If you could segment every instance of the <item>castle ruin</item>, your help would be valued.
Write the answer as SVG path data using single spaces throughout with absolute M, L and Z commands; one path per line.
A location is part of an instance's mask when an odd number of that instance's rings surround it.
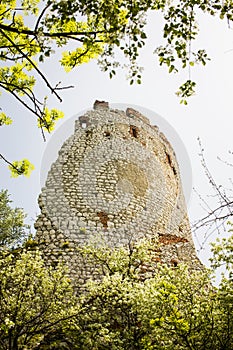
M 77 251 L 77 247 L 88 244 L 93 236 L 100 234 L 105 237 L 108 245 L 114 247 L 127 244 L 131 241 L 137 240 L 143 237 L 156 239 L 160 245 L 159 262 L 174 265 L 181 261 L 187 263 L 193 268 L 200 268 L 200 263 L 197 258 L 192 239 L 177 161 L 172 147 L 166 138 L 159 130 L 157 126 L 150 125 L 150 121 L 140 113 L 130 107 L 126 111 L 110 109 L 108 103 L 95 101 L 94 109 L 87 112 L 76 120 L 74 133 L 65 141 L 58 154 L 58 158 L 52 165 L 47 177 L 47 181 L 38 199 L 41 212 L 35 224 L 37 242 L 49 264 L 55 264 L 61 258 L 68 263 L 72 278 L 77 279 L 83 283 L 95 273 L 93 268 L 85 265 Z

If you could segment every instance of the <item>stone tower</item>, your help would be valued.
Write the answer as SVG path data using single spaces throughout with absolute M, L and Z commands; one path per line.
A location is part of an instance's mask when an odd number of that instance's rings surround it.
M 83 265 L 82 259 L 77 252 L 77 246 L 89 243 L 92 237 L 97 234 L 101 234 L 106 238 L 106 242 L 112 247 L 126 244 L 130 241 L 137 240 L 142 237 L 157 238 L 161 245 L 160 252 L 160 261 L 172 265 L 182 261 L 186 262 L 194 268 L 200 267 L 200 263 L 196 256 L 190 230 L 177 161 L 173 149 L 165 137 L 156 126 L 152 126 L 147 118 L 132 108 L 128 108 L 126 111 L 109 109 L 108 103 L 95 101 L 94 110 L 89 111 L 76 120 L 74 134 L 65 141 L 59 152 L 58 158 L 52 166 L 48 174 L 46 183 L 39 197 L 39 204 L 41 212 L 35 224 L 37 230 L 36 237 L 40 247 L 49 263 L 54 264 L 62 257 L 70 265 L 71 274 L 83 282 L 95 272 L 89 267 Z

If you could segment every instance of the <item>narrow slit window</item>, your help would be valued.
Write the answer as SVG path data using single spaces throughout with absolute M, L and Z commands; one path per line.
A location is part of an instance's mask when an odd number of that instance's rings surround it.
M 106 131 L 104 135 L 106 135 L 104 136 L 110 139 L 111 135 L 112 134 L 108 131 Z
M 132 126 L 131 124 L 130 128 L 130 132 L 131 136 L 135 137 L 133 138 L 138 138 L 138 128 L 136 126 Z

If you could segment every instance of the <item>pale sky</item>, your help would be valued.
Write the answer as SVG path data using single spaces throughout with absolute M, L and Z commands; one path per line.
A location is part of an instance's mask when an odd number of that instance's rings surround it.
M 65 118 L 58 123 L 58 127 L 66 123 L 68 119 L 84 110 L 92 108 L 94 100 L 104 100 L 113 103 L 137 105 L 150 110 L 159 115 L 178 135 L 183 144 L 192 165 L 192 183 L 188 163 L 185 157 L 179 160 L 184 176 L 189 177 L 183 181 L 196 188 L 199 193 L 204 195 L 209 193 L 208 182 L 203 173 L 198 155 L 199 149 L 197 138 L 200 137 L 205 151 L 206 160 L 217 181 L 223 184 L 232 176 L 232 168 L 217 160 L 217 156 L 233 162 L 228 152 L 232 147 L 232 135 L 233 131 L 232 112 L 233 91 L 232 87 L 233 75 L 232 63 L 233 59 L 233 40 L 232 29 L 228 29 L 227 23 L 214 18 L 200 16 L 199 21 L 201 29 L 199 39 L 194 43 L 195 47 L 206 48 L 212 60 L 204 67 L 199 66 L 193 70 L 192 77 L 197 83 L 197 94 L 190 99 L 188 106 L 180 105 L 175 93 L 179 85 L 187 79 L 187 71 L 174 75 L 168 74 L 166 69 L 159 67 L 157 58 L 153 53 L 154 49 L 162 42 L 160 36 L 162 24 L 161 19 L 157 16 L 150 18 L 148 26 L 148 35 L 150 39 L 141 56 L 140 62 L 144 67 L 142 84 L 131 86 L 125 77 L 125 71 L 119 71 L 115 79 L 110 80 L 106 73 L 101 72 L 94 61 L 77 68 L 69 74 L 64 73 L 57 62 L 57 57 L 52 58 L 41 70 L 46 73 L 53 85 L 62 80 L 63 85 L 75 85 L 76 88 L 62 92 L 63 103 L 59 104 L 54 97 L 49 96 L 49 107 L 55 107 L 61 109 L 65 112 Z M 40 191 L 41 162 L 48 143 L 44 143 L 34 117 L 25 110 L 10 96 L 2 93 L 1 100 L 1 107 L 8 115 L 13 117 L 14 123 L 7 127 L 1 127 L 0 134 L 0 152 L 10 160 L 18 160 L 26 157 L 36 166 L 30 178 L 20 177 L 13 180 L 4 162 L 0 162 L 0 187 L 8 189 L 15 206 L 22 207 L 28 214 L 28 220 L 32 225 L 39 211 L 37 204 L 37 198 Z M 191 221 L 198 218 L 202 214 L 197 196 L 193 194 L 187 204 Z M 207 249 L 199 254 L 203 262 L 207 261 L 209 254 Z M 41 84 L 38 89 L 41 96 L 47 93 Z M 47 140 L 54 136 L 48 135 Z M 187 166 L 187 175 L 185 170 Z

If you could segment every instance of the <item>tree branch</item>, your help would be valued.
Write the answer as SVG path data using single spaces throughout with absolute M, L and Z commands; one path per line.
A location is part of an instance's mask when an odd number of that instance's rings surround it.
M 52 33 L 48 32 L 43 32 L 42 31 L 43 36 L 52 38 L 55 37 L 66 37 L 72 35 L 74 35 L 79 36 L 77 35 L 84 36 L 92 35 L 96 36 L 98 34 L 102 33 L 106 33 L 105 29 L 101 31 L 93 31 L 89 32 L 85 31 L 81 32 L 77 31 L 61 32 L 56 32 Z M 10 25 L 5 25 L 0 23 L 0 29 L 5 30 L 9 32 L 13 32 L 19 34 L 25 34 L 27 35 L 36 37 L 39 34 L 42 32 L 38 31 L 26 29 L 21 29 L 14 27 L 8 26 Z M 106 32 L 112 32 L 116 30 L 114 30 L 110 30 Z
M 29 106 L 18 96 L 17 95 L 16 93 L 5 86 L 4 86 L 2 82 L 0 83 L 0 87 L 1 87 L 5 90 L 10 93 L 25 107 L 31 112 L 36 115 L 39 119 L 44 122 L 44 120 L 41 116 L 41 115 L 36 112 L 36 110 L 34 110 Z M 10 85 L 12 85 L 11 83 Z
M 16 167 L 9 161 L 1 154 L 0 155 L 1 160 L 2 159 L 9 165 L 17 171 L 19 175 L 22 175 L 24 173 L 21 171 Z
M 17 95 L 14 91 L 12 91 L 6 87 L 1 84 L 0 83 L 0 87 L 1 87 L 13 95 L 23 106 L 39 118 L 41 122 L 42 125 L 43 123 L 46 127 L 46 122 L 43 117 L 39 114 L 38 113 L 36 110 L 34 110 L 25 103 L 27 102 L 25 102 L 18 96 Z M 42 131 L 43 140 L 46 141 L 45 136 L 43 130 Z M 39 108 L 38 106 L 35 107 Z M 47 130 L 49 131 L 48 127 Z
M 51 5 L 53 3 L 48 3 L 42 11 L 37 20 L 34 30 L 34 32 L 37 32 L 39 24 L 42 18 L 46 11 Z
M 16 48 L 21 54 L 33 67 L 41 77 L 44 81 L 52 93 L 54 93 L 56 97 L 57 97 L 60 102 L 62 102 L 62 100 L 61 98 L 52 87 L 44 75 L 37 67 L 34 63 L 20 48 L 16 46 Z M 0 31 L 11 44 L 15 47 L 15 45 L 14 43 L 4 31 L 0 29 Z

